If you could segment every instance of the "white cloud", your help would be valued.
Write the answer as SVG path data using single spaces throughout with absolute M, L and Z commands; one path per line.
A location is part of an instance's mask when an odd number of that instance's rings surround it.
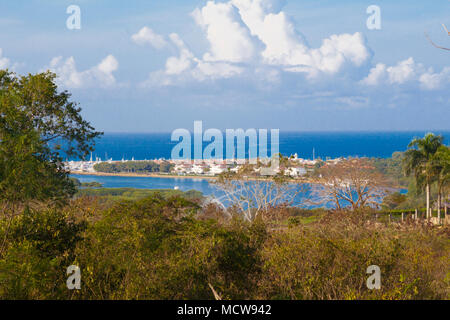
M 193 72 L 194 77 L 199 80 L 213 79 L 228 78 L 241 74 L 243 71 L 243 69 L 237 66 L 228 63 L 220 62 L 210 62 L 198 61 L 197 67 Z
M 370 54 L 361 33 L 333 35 L 323 41 L 321 47 L 314 49 L 307 46 L 301 34 L 296 31 L 293 23 L 286 13 L 281 10 L 285 1 L 271 0 L 232 0 L 225 2 L 208 1 L 204 6 L 193 11 L 192 15 L 195 21 L 204 31 L 209 44 L 208 50 L 199 59 L 190 51 L 180 37 L 173 33 L 169 37 L 179 51 L 179 55 L 170 57 L 166 61 L 165 69 L 150 74 L 156 81 L 149 79 L 145 84 L 173 84 L 177 82 L 183 82 L 188 78 L 200 81 L 228 78 L 240 75 L 246 72 L 256 75 L 257 79 L 265 79 L 271 82 L 278 82 L 282 71 L 293 73 L 306 73 L 309 78 L 314 78 L 321 74 L 336 74 L 343 70 L 346 66 L 358 68 L 369 60 Z M 162 75 L 170 75 L 171 79 L 161 80 Z M 271 72 L 265 76 L 261 73 L 265 71 Z M 178 81 L 175 76 L 179 77 Z
M 368 97 L 358 96 L 344 96 L 342 97 L 338 97 L 334 99 L 335 102 L 339 107 L 347 109 L 357 109 L 369 106 L 370 100 Z
M 334 35 L 324 40 L 321 47 L 316 49 L 309 48 L 306 44 L 302 35 L 295 30 L 294 24 L 284 11 L 280 11 L 285 1 L 263 0 L 232 0 L 231 2 L 237 7 L 242 18 L 250 30 L 252 35 L 256 35 L 266 46 L 261 55 L 265 63 L 286 66 L 286 71 L 297 72 L 308 72 L 310 77 L 318 75 L 319 71 L 333 74 L 339 72 L 347 62 L 359 67 L 369 59 L 370 55 L 361 33 Z
M 284 12 L 280 12 L 283 3 L 279 1 L 255 0 L 232 0 L 231 2 L 238 8 L 242 19 L 248 27 L 252 35 L 256 36 L 264 43 L 265 48 L 261 54 L 263 58 L 269 63 L 278 64 L 293 64 L 288 62 L 292 57 L 295 51 L 298 54 L 306 52 L 307 48 L 303 43 L 303 38 L 296 33 L 293 24 Z
M 10 59 L 4 56 L 3 55 L 3 51 L 1 47 L 0 50 L 0 69 L 9 69 L 9 71 L 17 72 L 17 69 L 19 69 L 25 66 L 25 63 L 21 62 L 16 62 L 12 63 Z
M 296 31 L 293 23 L 286 13 L 281 10 L 285 1 L 269 0 L 232 0 L 226 3 L 217 3 L 210 1 L 201 9 L 196 9 L 193 14 L 197 23 L 205 28 L 207 37 L 212 50 L 204 55 L 204 60 L 221 60 L 229 62 L 244 62 L 255 56 L 255 50 L 259 50 L 257 56 L 262 64 L 278 66 L 289 72 L 306 72 L 311 77 L 315 77 L 321 72 L 331 74 L 339 73 L 347 63 L 358 68 L 370 58 L 370 54 L 361 33 L 333 35 L 324 40 L 320 48 L 314 49 L 307 46 L 301 34 Z M 259 44 L 254 38 L 258 38 Z
M 342 70 L 346 62 L 358 67 L 369 59 L 370 55 L 361 33 L 336 35 L 324 40 L 322 46 L 316 49 L 309 48 L 305 43 L 302 35 L 296 31 L 293 23 L 286 13 L 281 10 L 285 1 L 267 0 L 232 0 L 225 3 L 216 3 L 210 0 L 203 8 L 194 10 L 193 15 L 197 23 L 205 29 L 207 38 L 210 44 L 210 51 L 204 55 L 204 60 L 220 60 L 228 62 L 245 62 L 252 59 L 265 64 L 283 67 L 286 71 L 295 72 L 306 72 L 311 78 L 322 72 L 334 74 Z
M 243 72 L 242 68 L 225 62 L 215 61 L 206 61 L 196 58 L 192 52 L 187 47 L 182 39 L 175 33 L 173 33 L 168 36 L 172 42 L 179 50 L 179 55 L 170 57 L 166 60 L 165 69 L 150 73 L 149 79 L 143 82 L 141 86 L 145 87 L 164 86 L 173 85 L 179 83 L 184 83 L 190 80 L 202 81 L 219 79 L 222 78 L 228 78 Z
M 207 38 L 210 44 L 210 52 L 205 53 L 203 57 L 204 61 L 217 61 L 240 62 L 248 61 L 254 56 L 256 49 L 255 39 L 250 35 L 250 31 L 240 18 L 237 8 L 233 6 L 231 2 L 223 3 L 216 3 L 213 1 L 208 1 L 206 5 L 200 9 L 196 9 L 192 14 L 197 24 L 205 30 Z
M 2 48 L 0 48 L 0 69 L 4 69 L 8 68 L 10 64 L 10 60 L 7 58 L 3 56 Z
M 84 71 L 78 71 L 76 67 L 75 58 L 70 57 L 64 61 L 62 57 L 56 57 L 52 59 L 48 68 L 51 71 L 56 73 L 58 77 L 57 81 L 62 85 L 71 88 L 102 87 L 109 87 L 116 84 L 116 80 L 113 74 L 118 68 L 119 64 L 115 57 L 111 55 L 107 55 L 98 65 Z
M 416 63 L 412 57 L 407 59 L 399 62 L 394 66 L 387 66 L 384 64 L 380 63 L 370 70 L 369 75 L 361 81 L 364 84 L 370 86 L 375 86 L 385 84 L 394 85 L 403 85 L 407 83 L 418 83 L 423 90 L 435 90 L 443 88 L 450 80 L 450 67 L 446 67 L 439 73 L 435 73 L 431 67 L 427 71 L 422 63 Z
M 399 62 L 396 66 L 388 67 L 386 71 L 388 75 L 390 85 L 391 84 L 402 84 L 406 82 L 414 79 L 416 75 L 416 71 L 420 66 L 415 64 L 414 59 L 411 57 L 406 60 Z
M 446 67 L 439 73 L 434 73 L 432 68 L 431 68 L 421 75 L 419 79 L 422 88 L 426 90 L 436 90 L 444 88 L 446 84 L 450 83 L 450 67 Z
M 132 40 L 136 43 L 140 45 L 150 44 L 152 46 L 157 49 L 161 49 L 167 45 L 167 43 L 164 39 L 164 37 L 156 33 L 150 28 L 149 28 L 145 26 L 144 27 L 140 29 L 137 33 L 132 35 Z
M 253 80 L 258 87 L 265 88 L 269 85 L 279 85 L 282 79 L 293 79 L 297 82 L 313 80 L 315 84 L 322 84 L 325 91 L 329 80 L 346 77 L 349 82 L 341 85 L 354 85 L 358 83 L 371 87 L 380 85 L 403 86 L 412 84 L 424 90 L 437 90 L 450 81 L 450 68 L 446 68 L 439 73 L 435 73 L 432 69 L 426 70 L 422 64 L 418 63 L 411 57 L 391 66 L 381 63 L 374 65 L 365 79 L 363 73 L 370 64 L 372 55 L 361 32 L 352 33 L 334 34 L 324 39 L 319 47 L 313 48 L 308 45 L 303 35 L 296 30 L 294 22 L 284 10 L 285 0 L 228 0 L 224 2 L 209 0 L 206 4 L 192 12 L 194 20 L 202 29 L 209 44 L 206 50 L 196 56 L 178 35 L 173 33 L 168 38 L 178 50 L 178 54 L 168 57 L 162 70 L 151 72 L 148 80 L 144 82 L 144 86 L 158 86 L 188 84 L 194 81 L 204 81 L 239 77 Z M 144 27 L 133 37 L 136 42 L 151 43 L 157 38 L 160 47 L 167 44 L 162 36 L 156 35 L 151 29 Z M 367 105 L 367 101 L 354 98 L 335 102 L 352 107 Z M 302 74 L 307 77 L 298 77 L 297 74 Z M 355 78 L 363 80 L 349 80 Z
M 389 84 L 403 84 L 409 81 L 411 81 L 417 78 L 417 75 L 423 68 L 421 64 L 416 64 L 411 56 L 410 58 L 399 62 L 394 66 L 389 66 L 389 67 L 384 64 L 380 63 L 370 70 L 369 75 L 364 79 L 362 81 L 363 84 L 374 86 L 386 83 Z
M 194 59 L 194 56 L 190 50 L 186 46 L 178 34 L 172 33 L 169 37 L 179 50 L 181 54 L 177 57 L 169 57 L 166 62 L 166 73 L 169 75 L 174 75 L 179 74 L 186 70 L 190 68 L 192 63 Z
M 385 64 L 380 63 L 370 70 L 369 74 L 366 78 L 361 81 L 364 84 L 372 86 L 378 85 L 382 81 L 386 78 L 386 74 L 387 74 L 386 68 L 387 68 Z

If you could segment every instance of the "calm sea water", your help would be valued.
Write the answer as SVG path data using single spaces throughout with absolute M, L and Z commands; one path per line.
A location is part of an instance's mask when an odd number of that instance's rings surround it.
M 298 132 L 286 132 L 280 131 L 279 151 L 286 156 L 297 153 L 299 157 L 309 159 L 313 158 L 313 148 L 315 152 L 315 156 L 323 158 L 329 157 L 334 158 L 340 157 L 355 156 L 379 157 L 386 158 L 391 156 L 393 152 L 406 150 L 408 143 L 415 137 L 423 137 L 426 132 L 341 132 L 337 133 L 327 132 L 302 133 Z M 172 148 L 179 142 L 171 142 L 170 133 L 106 133 L 97 143 L 93 157 L 110 158 L 114 160 L 129 159 L 133 157 L 138 160 L 162 158 L 170 159 Z M 450 131 L 433 132 L 450 138 Z
M 82 182 L 92 182 L 94 181 L 102 183 L 104 188 L 117 188 L 126 187 L 142 189 L 174 189 L 176 188 L 183 191 L 193 190 L 197 190 L 203 193 L 204 196 L 214 197 L 222 203 L 226 205 L 226 200 L 222 192 L 211 184 L 209 180 L 205 179 L 177 178 L 138 177 L 99 176 L 91 175 L 71 175 Z M 304 200 L 312 198 L 311 197 L 310 189 L 309 191 L 306 186 L 297 186 L 293 185 L 294 189 L 298 193 L 293 202 L 294 205 L 303 205 L 310 208 L 315 207 L 312 205 L 307 205 Z
M 177 186 L 181 191 L 196 190 L 200 191 L 205 195 L 213 195 L 216 191 L 206 179 L 174 178 L 141 177 L 127 177 L 107 176 L 85 175 L 76 175 L 70 175 L 76 178 L 82 182 L 94 182 L 94 181 L 102 183 L 104 188 L 119 188 L 126 187 L 142 189 L 173 189 Z

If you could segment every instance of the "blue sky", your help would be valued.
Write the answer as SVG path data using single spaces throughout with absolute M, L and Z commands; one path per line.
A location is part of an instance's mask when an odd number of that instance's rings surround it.
M 59 85 L 73 93 L 73 99 L 80 102 L 84 115 L 98 130 L 124 132 L 171 131 L 176 128 L 192 128 L 194 120 L 203 120 L 204 127 L 227 128 L 278 128 L 282 130 L 315 131 L 381 130 L 450 130 L 450 52 L 433 48 L 424 35 L 426 31 L 435 43 L 450 46 L 450 40 L 441 27 L 442 22 L 450 28 L 450 4 L 449 0 L 419 1 L 349 1 L 302 0 L 154 1 L 85 0 L 81 1 L 46 0 L 12 1 L 0 0 L 0 67 L 7 67 L 21 74 L 49 69 L 57 73 Z M 66 26 L 68 5 L 78 5 L 81 10 L 81 30 L 69 30 Z M 378 5 L 381 10 L 381 30 L 369 30 L 366 25 L 368 15 L 365 10 L 371 5 Z

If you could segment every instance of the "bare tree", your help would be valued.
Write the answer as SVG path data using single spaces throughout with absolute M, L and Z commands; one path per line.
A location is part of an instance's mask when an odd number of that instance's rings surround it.
M 443 47 L 438 45 L 434 43 L 428 35 L 426 32 L 425 35 L 426 37 L 434 47 L 441 49 L 450 51 L 450 48 Z M 443 27 L 446 33 L 450 36 L 450 32 L 449 32 L 444 24 L 442 24 Z
M 384 176 L 377 170 L 369 159 L 351 159 L 349 160 L 342 160 L 334 164 L 327 164 L 319 169 L 319 175 L 312 187 L 312 202 L 316 200 L 315 204 L 332 205 L 339 210 L 345 207 L 349 207 L 353 210 L 367 206 L 378 207 L 381 199 L 388 193 L 387 182 Z
M 214 186 L 223 194 L 218 200 L 225 204 L 225 207 L 231 208 L 238 211 L 247 221 L 252 221 L 258 217 L 266 218 L 270 215 L 274 208 L 292 206 L 294 200 L 302 188 L 296 184 L 290 183 L 283 177 L 278 175 L 270 179 L 269 178 L 259 179 L 250 178 L 241 174 L 231 174 L 225 173 L 220 176 L 218 180 L 214 182 Z

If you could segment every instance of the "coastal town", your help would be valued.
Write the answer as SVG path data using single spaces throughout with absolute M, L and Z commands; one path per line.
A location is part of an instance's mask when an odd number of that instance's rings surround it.
M 191 160 L 169 160 L 165 159 L 143 160 L 136 160 L 133 158 L 130 160 L 123 159 L 118 161 L 110 159 L 106 160 L 96 157 L 95 160 L 91 157 L 89 161 L 65 161 L 65 168 L 72 173 L 96 174 L 103 173 L 108 173 L 100 169 L 106 165 L 113 166 L 136 164 L 136 165 L 148 163 L 150 162 L 155 165 L 166 165 L 167 170 L 152 171 L 155 173 L 163 175 L 190 176 L 197 176 L 214 177 L 227 172 L 236 173 L 240 171 L 244 166 L 248 166 L 248 160 L 221 160 L 213 159 Z M 284 175 L 294 178 L 299 178 L 304 176 L 313 171 L 316 167 L 328 164 L 335 164 L 342 160 L 342 158 L 322 160 L 323 159 L 309 159 L 299 158 L 297 154 L 288 157 L 288 165 L 282 165 L 275 170 L 275 173 L 279 173 L 282 169 Z M 269 159 L 258 161 L 258 164 L 251 166 L 252 175 L 262 175 L 260 172 L 262 167 L 267 165 Z M 128 168 L 128 173 L 134 173 L 138 174 L 139 172 Z M 124 169 L 121 173 L 127 173 Z

